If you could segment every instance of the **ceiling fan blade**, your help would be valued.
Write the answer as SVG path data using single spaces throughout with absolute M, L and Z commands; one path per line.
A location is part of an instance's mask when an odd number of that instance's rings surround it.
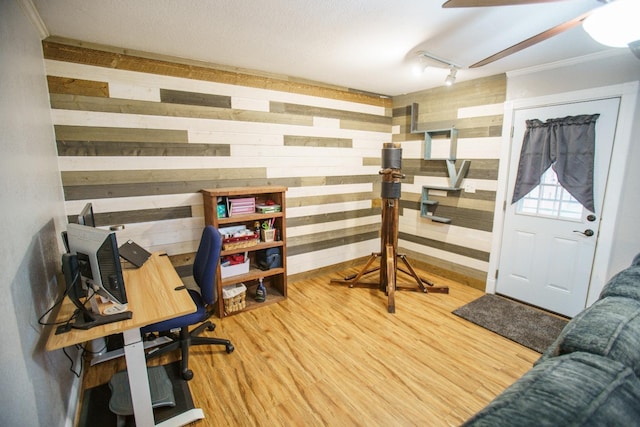
M 441 6 L 444 8 L 454 8 L 477 7 L 502 6 L 515 5 L 519 5 L 539 3 L 549 3 L 554 2 L 565 1 L 567 0 L 448 0 Z
M 565 22 L 543 32 L 529 38 L 478 62 L 469 66 L 469 68 L 475 68 L 483 66 L 498 60 L 527 48 L 541 42 L 581 24 L 583 20 L 587 18 L 593 11 L 590 11 L 579 16 L 571 20 Z

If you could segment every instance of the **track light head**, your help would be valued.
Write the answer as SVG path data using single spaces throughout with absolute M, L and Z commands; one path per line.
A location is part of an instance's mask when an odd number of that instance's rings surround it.
M 448 76 L 446 77 L 445 81 L 445 85 L 449 86 L 453 85 L 456 79 L 457 69 L 457 68 L 453 66 L 450 68 L 450 72 Z
M 445 80 L 445 84 L 450 87 L 455 81 L 457 72 L 460 66 L 446 59 L 441 58 L 424 51 L 417 51 L 417 62 L 414 68 L 414 74 L 418 75 L 422 74 L 427 67 L 444 68 L 449 68 L 449 74 Z

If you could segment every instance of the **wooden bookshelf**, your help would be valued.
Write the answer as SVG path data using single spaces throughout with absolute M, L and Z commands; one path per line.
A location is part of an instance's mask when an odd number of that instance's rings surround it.
M 221 257 L 237 254 L 247 254 L 249 260 L 249 268 L 248 272 L 222 278 L 220 264 L 217 273 L 218 292 L 217 311 L 220 318 L 281 301 L 287 297 L 286 240 L 286 202 L 285 195 L 287 188 L 278 186 L 261 186 L 259 187 L 241 187 L 206 189 L 200 190 L 203 195 L 205 223 L 220 229 L 236 226 L 244 226 L 249 229 L 254 229 L 256 223 L 272 222 L 278 237 L 273 241 L 267 242 L 261 241 L 252 246 L 229 249 L 222 248 Z M 228 205 L 228 201 L 236 198 L 255 198 L 256 204 L 261 204 L 269 200 L 280 206 L 280 212 L 259 213 L 255 212 L 229 216 L 230 211 L 226 210 L 224 217 L 219 217 L 218 204 Z M 222 287 L 242 283 L 247 287 L 244 309 L 226 313 L 222 293 Z M 257 267 L 257 256 L 259 252 L 271 248 L 279 248 L 281 262 L 280 267 L 263 270 Z M 266 301 L 257 303 L 254 299 L 255 291 L 260 278 L 268 291 Z

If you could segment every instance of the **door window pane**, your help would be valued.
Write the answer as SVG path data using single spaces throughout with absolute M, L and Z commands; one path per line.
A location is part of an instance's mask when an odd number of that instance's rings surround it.
M 583 213 L 583 206 L 560 185 L 556 175 L 551 167 L 542 175 L 540 185 L 535 188 L 517 203 L 516 208 L 516 213 L 521 214 L 563 219 L 580 221 Z

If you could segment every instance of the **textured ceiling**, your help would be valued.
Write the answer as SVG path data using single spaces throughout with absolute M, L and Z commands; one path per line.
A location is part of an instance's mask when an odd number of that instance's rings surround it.
M 607 49 L 592 41 L 580 26 L 521 52 L 478 69 L 467 69 L 469 65 L 516 43 L 600 5 L 597 0 L 571 0 L 543 4 L 465 9 L 442 9 L 443 0 L 266 0 L 31 0 L 50 35 L 121 48 L 143 51 L 288 76 L 392 96 L 442 86 L 448 70 L 444 68 L 430 68 L 418 77 L 412 71 L 417 51 L 423 50 L 461 66 L 457 79 L 462 81 L 579 57 Z

